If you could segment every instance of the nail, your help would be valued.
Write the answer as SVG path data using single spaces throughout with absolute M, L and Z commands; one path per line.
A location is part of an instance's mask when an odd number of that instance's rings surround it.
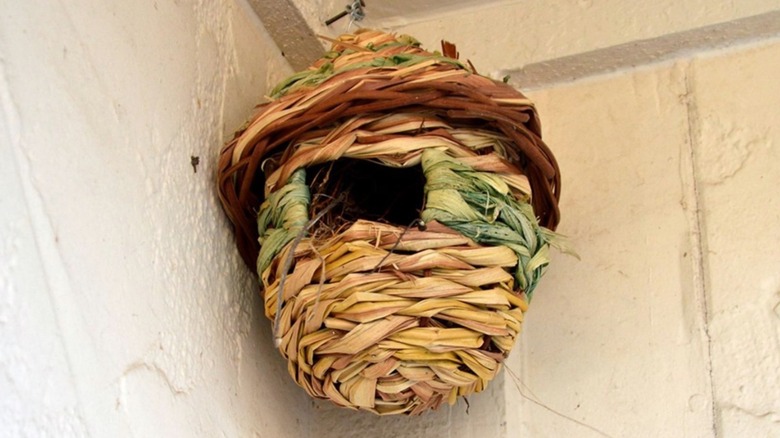
M 346 9 L 335 16 L 325 21 L 325 25 L 328 26 L 335 22 L 344 17 L 349 13 Z

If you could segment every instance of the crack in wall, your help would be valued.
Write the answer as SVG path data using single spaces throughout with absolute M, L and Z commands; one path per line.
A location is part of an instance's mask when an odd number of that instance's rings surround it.
M 169 375 L 167 371 L 162 367 L 154 362 L 142 361 L 137 361 L 130 364 L 121 375 L 120 380 L 120 387 L 124 387 L 125 382 L 128 378 L 135 374 L 145 371 L 149 372 L 158 377 L 165 385 L 174 396 L 188 395 L 190 391 L 190 388 L 179 387 Z M 123 400 L 123 405 L 126 398 L 126 394 L 122 394 Z
M 734 412 L 760 420 L 764 420 L 772 422 L 780 425 L 780 412 L 772 410 L 762 410 L 758 411 L 741 406 L 733 404 L 728 404 L 721 407 L 725 411 L 730 411 Z
M 720 437 L 719 416 L 715 395 L 712 361 L 712 340 L 709 328 L 709 304 L 706 263 L 705 257 L 706 237 L 703 232 L 704 228 L 704 216 L 702 208 L 703 201 L 699 188 L 699 175 L 697 151 L 700 147 L 700 139 L 701 129 L 697 104 L 691 63 L 687 62 L 683 67 L 684 95 L 684 103 L 686 107 L 687 140 L 683 145 L 681 152 L 683 156 L 680 165 L 687 167 L 681 170 L 682 182 L 685 197 L 688 201 L 684 207 L 689 222 L 693 277 L 693 288 L 700 317 L 699 323 L 700 331 L 705 343 L 704 360 L 706 367 L 706 375 L 709 392 L 708 397 L 711 402 L 712 430 L 714 437 Z

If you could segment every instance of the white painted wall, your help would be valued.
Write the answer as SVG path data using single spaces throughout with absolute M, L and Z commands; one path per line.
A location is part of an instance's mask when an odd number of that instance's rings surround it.
M 469 401 L 419 418 L 379 418 L 311 402 L 289 377 L 272 344 L 255 289 L 235 250 L 213 188 L 217 148 L 246 117 L 268 88 L 291 72 L 266 33 L 239 0 L 101 2 L 86 0 L 45 4 L 0 0 L 0 315 L 0 436 L 367 436 L 538 437 L 561 436 L 780 436 L 780 237 L 778 92 L 780 41 L 776 38 L 725 50 L 694 53 L 672 61 L 535 90 L 547 140 L 559 158 L 564 177 L 561 232 L 569 234 L 583 260 L 557 255 L 533 302 L 521 344 L 507 364 L 511 370 Z M 537 14 L 519 15 L 516 1 L 468 14 L 473 23 L 458 28 L 458 16 L 400 26 L 432 46 L 440 38 L 453 39 L 481 70 L 516 68 L 525 62 L 563 56 L 771 11 L 770 1 L 733 2 L 714 9 L 694 0 L 668 5 L 669 17 L 627 15 L 629 10 L 581 1 L 557 15 L 537 1 Z M 531 51 L 511 33 L 485 44 L 480 22 L 522 30 L 536 24 Z M 630 23 L 588 34 L 576 30 L 606 15 L 608 24 Z M 202 158 L 196 174 L 190 164 L 190 155 Z
M 495 1 L 485 6 L 481 0 L 473 0 L 470 8 L 463 10 L 455 9 L 432 17 L 421 14 L 408 18 L 401 12 L 398 17 L 374 20 L 367 8 L 368 15 L 363 25 L 386 28 L 415 36 L 428 47 L 438 48 L 442 39 L 457 43 L 462 58 L 472 60 L 480 72 L 488 74 L 504 70 L 514 70 L 532 64 L 539 63 L 639 41 L 646 40 L 778 11 L 779 7 L 777 0 L 741 0 L 737 1 L 687 0 L 628 1 L 624 0 L 515 0 Z M 741 34 L 749 34 L 755 30 L 748 26 L 740 29 Z M 602 58 L 601 62 L 610 63 L 616 60 Z M 654 54 L 652 49 L 646 49 L 649 58 Z M 395 0 L 374 0 L 392 4 Z M 333 31 L 341 31 L 334 24 Z
M 528 386 L 522 393 L 611 436 L 706 436 L 712 422 L 710 417 L 707 345 L 703 332 L 702 298 L 693 280 L 697 247 L 691 238 L 697 227 L 695 220 L 696 201 L 691 190 L 688 114 L 686 110 L 686 68 L 679 66 L 646 69 L 535 93 L 548 143 L 554 146 L 564 177 L 561 209 L 566 214 L 559 231 L 570 236 L 583 260 L 556 257 L 527 321 L 521 356 L 509 363 Z M 508 402 L 524 413 L 510 430 L 527 432 L 534 436 L 598 436 L 589 430 L 522 399 L 517 388 L 511 388 Z
M 556 153 L 563 171 L 562 233 L 570 235 L 583 260 L 557 255 L 532 304 L 521 345 L 508 364 L 520 378 L 521 385 L 506 376 L 508 436 L 780 437 L 780 212 L 777 188 L 780 183 L 780 130 L 777 125 L 780 96 L 776 78 L 780 75 L 780 38 L 770 40 L 586 80 L 531 93 L 541 112 L 545 137 Z M 559 412 L 553 413 L 529 397 Z
M 0 320 L 0 436 L 306 436 L 309 422 L 298 407 L 310 403 L 291 381 L 272 347 L 256 291 L 237 254 L 214 191 L 216 150 L 261 99 L 269 85 L 289 74 L 288 67 L 262 30 L 240 4 L 232 0 L 190 2 L 169 0 L 28 2 L 0 1 Z M 190 164 L 191 154 L 202 160 L 196 174 Z

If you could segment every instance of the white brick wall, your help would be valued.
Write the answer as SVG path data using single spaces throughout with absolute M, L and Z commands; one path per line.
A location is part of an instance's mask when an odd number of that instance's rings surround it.
M 561 232 L 570 235 L 583 260 L 557 256 L 531 307 L 520 352 L 509 364 L 529 387 L 524 392 L 569 417 L 612 436 L 758 437 L 780 435 L 780 331 L 780 203 L 776 188 L 780 183 L 780 131 L 777 126 L 780 91 L 775 82 L 780 72 L 780 41 L 775 40 L 599 77 L 532 93 L 541 113 L 545 137 L 556 152 L 564 175 Z M 507 376 L 508 436 L 602 436 L 582 425 L 553 413 L 522 397 Z

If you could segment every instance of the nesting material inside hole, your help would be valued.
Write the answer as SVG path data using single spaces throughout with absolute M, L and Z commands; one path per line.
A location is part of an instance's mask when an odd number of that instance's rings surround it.
M 341 205 L 334 209 L 334 213 L 340 216 L 340 222 L 351 223 L 361 219 L 387 223 L 399 226 L 405 226 L 420 217 L 424 202 L 424 188 L 426 180 L 420 165 L 404 168 L 397 168 L 366 160 L 350 159 L 341 159 L 336 161 L 313 166 L 307 169 L 307 182 L 311 190 L 313 215 L 331 201 L 344 193 L 346 197 Z

